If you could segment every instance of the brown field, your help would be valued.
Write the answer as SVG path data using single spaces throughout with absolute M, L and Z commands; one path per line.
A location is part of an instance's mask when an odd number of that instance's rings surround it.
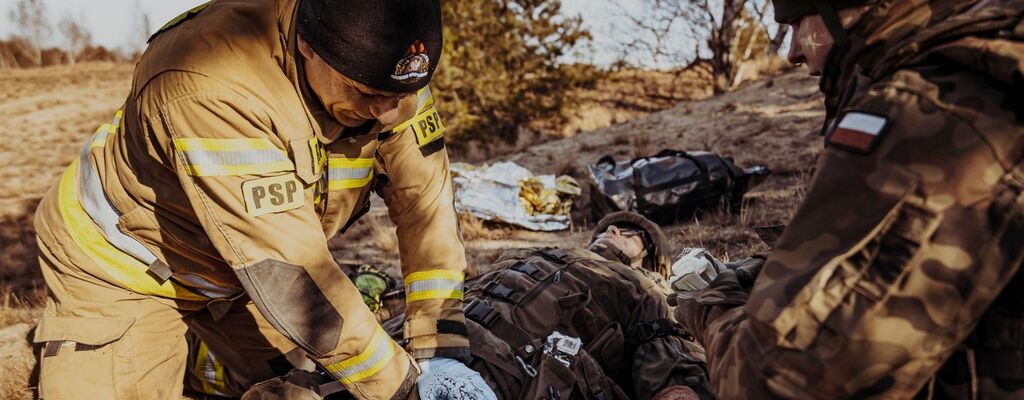
M 666 228 L 676 247 L 703 246 L 726 260 L 766 251 L 751 227 L 786 222 L 801 199 L 821 145 L 818 129 L 822 116 L 815 81 L 797 70 L 769 79 L 744 83 L 738 90 L 722 96 L 678 103 L 673 96 L 696 98 L 706 96 L 704 89 L 673 90 L 639 103 L 636 93 L 618 86 L 601 86 L 593 98 L 608 108 L 581 112 L 575 126 L 588 131 L 573 135 L 571 128 L 564 138 L 527 147 L 522 151 L 499 157 L 514 161 L 538 173 L 571 174 L 584 183 L 587 165 L 606 153 L 622 158 L 654 153 L 665 148 L 684 150 L 707 150 L 734 156 L 739 165 L 767 164 L 775 174 L 749 194 L 741 213 L 713 212 L 695 218 L 693 222 Z M 0 398 L 32 398 L 30 381 L 34 361 L 28 340 L 46 294 L 36 266 L 32 213 L 39 199 L 76 154 L 82 141 L 122 103 L 130 85 L 130 64 L 89 64 L 31 70 L 0 70 L 0 156 L 0 282 Z M 463 221 L 472 271 L 484 270 L 499 252 L 507 248 L 557 244 L 563 246 L 582 245 L 589 237 L 587 212 L 581 212 L 572 231 L 556 233 L 536 233 L 492 225 L 470 218 Z M 381 203 L 344 236 L 332 239 L 331 246 L 338 261 L 372 262 L 392 268 L 398 267 L 394 230 Z M 614 108 L 616 103 L 634 104 L 633 108 Z

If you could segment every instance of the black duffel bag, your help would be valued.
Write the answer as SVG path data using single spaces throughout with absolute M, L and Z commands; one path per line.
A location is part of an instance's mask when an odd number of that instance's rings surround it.
M 642 157 L 629 161 L 616 161 L 612 156 L 605 156 L 589 167 L 591 175 L 590 190 L 592 216 L 595 222 L 608 213 L 616 211 L 630 211 L 637 212 L 660 224 L 667 224 L 692 217 L 698 210 L 714 209 L 720 207 L 734 211 L 738 211 L 747 190 L 771 172 L 768 168 L 760 165 L 744 169 L 737 167 L 732 158 L 701 151 L 689 152 L 673 150 L 664 150 L 653 156 Z

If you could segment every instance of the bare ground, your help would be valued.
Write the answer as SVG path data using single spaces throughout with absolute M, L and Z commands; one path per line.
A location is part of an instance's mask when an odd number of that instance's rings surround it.
M 538 173 L 569 174 L 584 182 L 588 165 L 607 153 L 621 159 L 654 153 L 662 149 L 705 150 L 733 156 L 739 165 L 765 164 L 775 171 L 771 178 L 750 192 L 740 214 L 712 211 L 666 229 L 677 247 L 704 246 L 723 258 L 738 258 L 768 250 L 755 235 L 751 227 L 784 222 L 791 216 L 802 197 L 820 147 L 818 129 L 822 116 L 815 81 L 797 71 L 769 79 L 749 82 L 730 94 L 668 106 L 664 103 L 680 93 L 701 98 L 702 89 L 671 90 L 645 104 L 636 101 L 634 92 L 605 85 L 594 97 L 601 104 L 643 104 L 627 109 L 593 107 L 580 113 L 574 126 L 594 130 L 539 144 L 525 143 L 524 150 L 490 160 L 512 160 Z M 28 342 L 45 294 L 38 271 L 31 215 L 40 198 L 75 155 L 84 139 L 122 103 L 130 84 L 131 65 L 116 64 L 87 64 L 36 70 L 0 70 L 0 138 L 0 182 L 0 293 L 0 375 L 0 398 L 31 398 L 30 376 L 35 362 Z M 552 233 L 529 232 L 465 218 L 462 222 L 472 272 L 482 271 L 502 250 L 515 247 L 581 245 L 589 239 L 589 222 L 585 212 L 578 215 L 571 231 Z M 338 261 L 369 262 L 392 268 L 397 268 L 397 241 L 383 205 L 379 204 L 344 236 L 332 238 L 331 247 Z

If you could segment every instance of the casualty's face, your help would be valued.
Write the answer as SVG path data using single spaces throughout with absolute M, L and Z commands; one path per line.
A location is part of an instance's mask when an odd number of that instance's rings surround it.
M 629 258 L 635 258 L 641 254 L 645 248 L 642 235 L 639 231 L 628 229 L 622 229 L 614 225 L 610 225 L 605 231 L 597 236 L 595 242 L 602 242 L 614 246 L 624 253 Z M 641 266 L 642 262 L 638 262 L 631 266 L 635 268 Z
M 341 124 L 348 127 L 358 127 L 370 120 L 377 120 L 386 126 L 396 123 L 401 116 L 398 108 L 400 100 L 416 93 L 399 93 L 376 90 L 349 78 L 334 69 L 318 55 L 300 37 L 299 44 L 300 52 L 304 59 L 306 81 L 329 113 Z

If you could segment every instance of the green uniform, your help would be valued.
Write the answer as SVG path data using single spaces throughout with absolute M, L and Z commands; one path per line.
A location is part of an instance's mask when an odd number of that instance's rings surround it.
M 914 398 L 1024 397 L 1024 319 L 1021 278 L 1016 275 L 1024 257 L 1024 89 L 1024 1 L 885 0 L 878 2 L 850 32 L 850 46 L 832 56 L 822 79 L 829 119 L 824 129 L 827 144 L 808 194 L 753 285 L 727 270 L 706 290 L 680 302 L 676 312 L 681 323 L 705 343 L 712 386 L 720 398 Z

